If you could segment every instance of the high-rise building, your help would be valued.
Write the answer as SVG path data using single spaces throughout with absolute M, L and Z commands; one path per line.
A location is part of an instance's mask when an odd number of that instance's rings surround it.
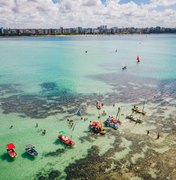
M 4 30 L 2 26 L 0 29 L 0 35 L 3 35 L 4 34 Z

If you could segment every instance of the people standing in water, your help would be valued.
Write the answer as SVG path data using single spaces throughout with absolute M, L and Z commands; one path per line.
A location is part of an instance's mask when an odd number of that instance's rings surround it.
M 127 66 L 125 66 L 121 68 L 123 69 L 121 70 L 126 70 L 127 68 Z
M 9 129 L 12 129 L 13 127 L 13 125 L 11 125 Z
M 106 116 L 106 114 L 105 110 L 103 110 L 102 115 L 102 116 Z
M 157 134 L 157 139 L 156 137 L 157 141 L 160 137 L 159 131 Z
M 45 135 L 46 134 L 46 130 L 44 129 L 42 133 L 42 135 Z
M 147 135 L 149 135 L 149 130 L 147 130 Z
M 118 113 L 120 113 L 120 107 L 118 107 Z
M 38 127 L 38 123 L 37 122 L 35 127 L 37 128 Z

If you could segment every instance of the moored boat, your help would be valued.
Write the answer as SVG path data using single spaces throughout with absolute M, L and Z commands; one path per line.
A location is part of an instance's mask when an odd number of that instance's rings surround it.
M 62 142 L 67 145 L 72 146 L 76 145 L 75 144 L 75 142 L 70 139 L 66 136 L 62 134 L 59 134 L 58 137 L 60 140 Z
M 15 145 L 12 143 L 10 143 L 6 145 L 7 147 L 7 152 L 9 153 L 10 157 L 14 158 L 17 157 L 17 153 L 15 149 Z
M 143 110 L 140 109 L 136 106 L 135 105 L 132 109 L 133 112 L 139 113 L 143 115 L 146 115 L 146 112 L 142 109 Z
M 35 146 L 31 145 L 33 144 L 30 144 L 26 145 L 25 149 L 28 154 L 32 156 L 37 156 L 38 154 L 39 153 L 35 150 Z
M 101 135 L 105 135 L 106 134 L 106 130 L 104 129 L 103 128 L 100 122 L 98 121 L 92 121 L 94 122 L 90 122 L 89 127 L 89 129 L 94 133 L 98 133 L 96 134 L 100 133 Z
M 118 129 L 118 124 L 121 125 L 121 121 L 118 119 L 117 119 L 113 116 L 110 117 L 110 115 L 105 122 L 104 120 L 104 124 L 106 127 L 110 127 L 116 130 Z
M 137 123 L 142 123 L 142 120 L 135 117 L 131 114 L 129 115 L 127 115 L 126 118 Z

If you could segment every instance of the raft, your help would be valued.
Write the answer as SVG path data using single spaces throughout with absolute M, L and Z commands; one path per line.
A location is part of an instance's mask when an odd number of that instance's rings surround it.
M 126 119 L 128 119 L 134 122 L 138 123 L 142 123 L 143 121 L 142 120 L 135 117 L 131 114 L 129 115 L 128 116 L 127 114 Z
M 145 111 L 141 110 L 137 107 L 133 107 L 132 110 L 134 112 L 139 113 L 143 115 L 146 115 L 146 112 Z

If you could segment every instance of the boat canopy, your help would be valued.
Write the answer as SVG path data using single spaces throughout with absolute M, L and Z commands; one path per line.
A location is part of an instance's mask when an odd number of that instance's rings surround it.
M 63 135 L 62 134 L 62 139 L 66 141 L 69 140 L 67 136 Z
M 27 147 L 25 148 L 35 148 L 35 146 L 31 144 L 29 144 L 25 146 Z
M 16 147 L 15 146 L 13 143 L 10 143 L 6 145 L 8 149 L 12 149 Z

